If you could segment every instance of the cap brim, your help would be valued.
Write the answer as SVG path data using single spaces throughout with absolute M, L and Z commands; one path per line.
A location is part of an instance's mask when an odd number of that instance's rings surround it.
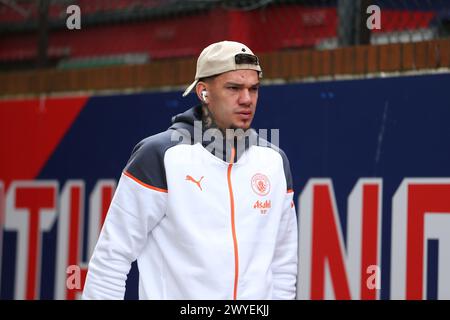
M 182 95 L 184 97 L 188 95 L 194 88 L 198 82 L 198 80 L 195 80 L 184 92 Z

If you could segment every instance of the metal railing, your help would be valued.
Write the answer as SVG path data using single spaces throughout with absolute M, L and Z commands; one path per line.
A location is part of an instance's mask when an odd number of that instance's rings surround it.
M 39 29 L 43 40 L 42 15 L 38 15 L 39 3 L 48 2 L 47 29 L 49 37 L 49 51 L 52 45 L 52 33 L 70 32 L 66 26 L 67 13 L 66 9 L 69 4 L 74 4 L 80 7 L 83 36 L 89 39 L 93 30 L 99 26 L 108 26 L 121 27 L 138 24 L 148 24 L 148 38 L 159 42 L 160 47 L 167 43 L 167 52 L 158 55 L 168 58 L 183 55 L 195 55 L 205 44 L 225 39 L 241 40 L 259 52 L 269 52 L 296 49 L 330 49 L 360 44 L 386 44 L 404 42 L 415 42 L 450 37 L 450 0 L 245 0 L 41 0 L 37 1 L 15 0 L 0 0 L 0 70 L 3 57 L 8 57 L 8 64 L 14 63 L 10 52 L 21 52 L 21 41 L 15 41 L 36 33 L 36 40 Z M 97 50 L 95 54 L 108 56 L 118 54 L 111 48 L 105 47 L 105 53 Z M 120 53 L 143 53 L 142 48 L 128 50 L 120 47 Z M 159 54 L 152 53 L 154 43 L 150 43 L 143 49 L 148 49 L 149 57 L 153 58 Z M 197 39 L 200 37 L 206 40 L 187 45 L 183 39 Z M 114 48 L 126 42 L 119 37 Z M 157 25 L 168 26 L 165 30 L 157 30 Z M 201 21 L 202 29 L 199 30 L 197 21 Z M 68 52 L 78 52 L 72 48 L 68 48 Z M 64 56 L 65 61 L 71 57 Z M 30 51 L 29 47 L 22 49 Z

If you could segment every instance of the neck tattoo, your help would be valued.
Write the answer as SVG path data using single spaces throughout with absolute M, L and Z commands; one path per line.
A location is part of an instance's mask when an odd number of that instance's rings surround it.
M 214 128 L 220 130 L 224 135 L 224 130 L 218 127 L 218 126 L 214 119 L 212 114 L 208 108 L 207 105 L 202 105 L 202 117 L 203 131 L 205 131 L 209 129 Z

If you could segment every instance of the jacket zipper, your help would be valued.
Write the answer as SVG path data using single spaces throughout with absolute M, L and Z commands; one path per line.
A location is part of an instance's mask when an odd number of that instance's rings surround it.
M 231 179 L 231 172 L 234 161 L 235 154 L 235 150 L 236 149 L 232 148 L 231 157 L 230 164 L 229 162 L 227 173 L 228 186 L 230 199 L 231 217 L 231 224 L 233 243 L 234 248 L 235 272 L 234 283 L 233 296 L 233 300 L 237 300 L 237 291 L 239 272 L 239 265 L 238 246 L 236 234 L 235 221 L 235 214 L 234 199 L 232 186 Z

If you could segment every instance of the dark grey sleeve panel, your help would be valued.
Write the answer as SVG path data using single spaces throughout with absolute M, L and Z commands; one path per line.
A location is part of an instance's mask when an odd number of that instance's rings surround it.
M 278 150 L 283 160 L 283 166 L 287 184 L 287 190 L 293 190 L 293 181 L 291 172 L 290 168 L 290 164 L 288 159 L 286 155 L 283 150 L 279 149 Z
M 124 170 L 140 181 L 151 186 L 162 189 L 167 190 L 167 183 L 164 162 L 164 155 L 167 149 L 179 142 L 177 141 L 171 141 L 171 130 L 170 130 L 148 137 L 138 143 L 133 150 L 130 158 Z

